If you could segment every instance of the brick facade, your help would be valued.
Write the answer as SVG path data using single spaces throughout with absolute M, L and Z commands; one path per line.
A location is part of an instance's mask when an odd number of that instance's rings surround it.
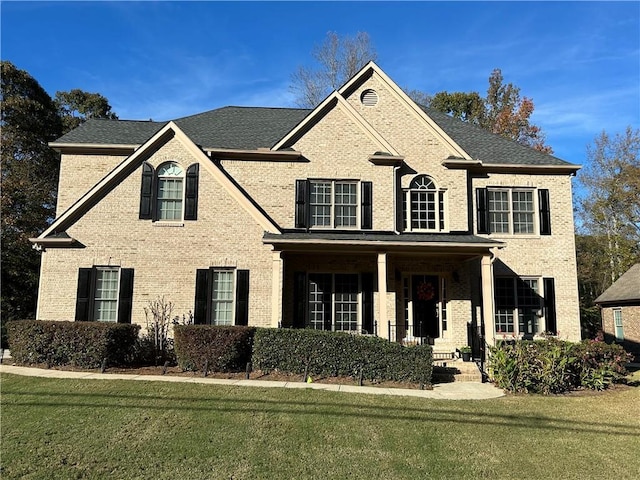
M 387 337 L 389 324 L 403 325 L 411 296 L 408 285 L 419 275 L 438 278 L 438 289 L 446 288 L 446 304 L 439 306 L 440 331 L 434 346 L 447 352 L 468 343 L 467 326 L 481 323 L 482 315 L 494 310 L 481 299 L 491 298 L 491 279 L 481 267 L 481 260 L 493 259 L 493 274 L 555 279 L 558 330 L 560 337 L 578 341 L 580 335 L 570 174 L 518 170 L 524 173 L 489 171 L 477 173 L 465 168 L 448 168 L 442 161 L 460 156 L 460 148 L 435 125 L 418 114 L 398 89 L 375 71 L 330 108 L 318 113 L 289 146 L 302 157 L 272 160 L 247 153 L 246 157 L 212 154 L 211 160 L 198 154 L 177 136 L 152 147 L 131 173 L 113 184 L 108 192 L 85 207 L 64 231 L 81 244 L 81 248 L 43 248 L 38 318 L 49 320 L 74 320 L 79 268 L 109 265 L 135 269 L 131 321 L 145 326 L 144 308 L 159 295 L 174 303 L 175 316 L 195 310 L 196 270 L 214 266 L 249 271 L 249 324 L 257 326 L 294 325 L 297 272 L 370 274 L 374 277 L 373 309 L 378 335 Z M 417 243 L 390 247 L 383 242 L 334 243 L 324 241 L 281 247 L 262 240 L 269 220 L 282 231 L 295 229 L 296 181 L 308 179 L 349 180 L 372 183 L 372 232 L 388 232 L 390 240 L 402 241 L 403 191 L 417 175 L 428 175 L 444 193 L 445 234 L 474 236 L 473 242 L 500 240 L 500 248 L 470 243 L 434 247 Z M 194 163 L 211 162 L 236 184 L 239 194 L 211 174 L 211 165 L 200 169 L 197 221 L 164 222 L 138 219 L 143 159 L 155 168 L 168 161 L 176 162 L 185 170 Z M 481 235 L 476 232 L 475 188 L 502 187 L 549 189 L 552 235 Z M 58 208 L 58 217 L 128 157 L 124 156 L 74 152 L 62 154 Z M 391 146 L 403 162 L 374 164 L 369 157 Z M 375 106 L 364 106 L 360 99 L 367 89 L 375 90 L 379 99 Z M 386 277 L 377 273 L 383 258 Z M 360 309 L 364 293 L 360 290 L 358 300 Z M 446 308 L 446 331 L 442 320 Z M 359 226 L 351 232 L 363 233 Z M 264 214 L 266 222 L 256 221 Z

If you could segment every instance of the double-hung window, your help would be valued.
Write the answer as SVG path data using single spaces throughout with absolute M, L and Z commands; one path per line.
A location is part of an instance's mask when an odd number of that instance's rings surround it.
M 485 233 L 515 235 L 533 235 L 537 233 L 541 235 L 551 235 L 551 228 L 549 202 L 549 189 L 538 189 L 536 194 L 536 189 L 526 188 L 509 188 L 497 187 L 495 188 L 480 188 L 476 190 L 477 214 L 477 233 Z
M 408 189 L 404 191 L 403 207 L 405 222 L 405 229 L 408 231 L 425 231 L 436 232 L 445 231 L 446 218 L 445 211 L 445 203 L 446 191 L 442 189 L 438 189 L 432 178 L 426 175 L 419 175 L 412 180 Z
M 117 307 L 118 297 L 119 275 L 120 273 L 118 268 L 102 267 L 104 268 L 97 268 L 96 274 L 94 300 L 94 312 L 93 319 L 97 321 L 117 322 Z
M 318 181 L 310 181 L 310 227 L 319 227 L 354 228 L 358 225 L 358 201 L 357 182 L 352 181 L 324 180 Z
M 199 324 L 207 324 L 220 326 L 243 325 L 248 325 L 249 283 L 249 270 L 242 270 L 229 267 L 211 267 L 207 269 L 197 269 L 196 277 L 194 323 Z
M 182 220 L 183 216 L 183 186 L 184 170 L 177 164 L 172 162 L 159 166 L 157 174 L 158 179 L 157 188 L 157 205 L 158 219 L 170 221 Z
M 130 323 L 131 319 L 133 288 L 133 278 L 134 270 L 129 268 L 122 268 L 115 266 L 97 266 L 89 268 L 80 268 L 78 275 L 75 321 L 102 321 L 109 322 Z
M 318 180 L 296 180 L 295 228 L 350 229 L 372 229 L 372 182 L 365 181 L 347 180 L 316 179 Z
M 309 285 L 308 290 L 309 328 L 321 330 L 328 330 L 354 332 L 359 330 L 359 278 L 358 274 L 342 274 L 310 273 L 308 279 Z
M 543 308 L 545 304 L 541 289 L 541 280 L 537 278 L 495 277 L 495 329 L 498 334 L 533 336 L 556 327 L 548 324 L 546 329 L 542 316 Z M 548 312 L 547 316 L 551 317 L 553 312 Z M 551 318 L 547 318 L 549 324 Z M 550 302 L 546 302 L 548 307 Z
M 534 221 L 535 211 L 533 190 L 494 189 L 488 189 L 489 211 L 489 228 L 492 233 L 523 234 L 534 234 Z
M 185 170 L 176 162 L 169 162 L 161 164 L 156 170 L 150 163 L 146 162 L 142 166 L 142 177 L 139 216 L 140 219 L 164 222 L 179 222 L 183 220 L 197 220 L 197 213 L 199 178 L 199 164 L 195 163 L 191 165 Z

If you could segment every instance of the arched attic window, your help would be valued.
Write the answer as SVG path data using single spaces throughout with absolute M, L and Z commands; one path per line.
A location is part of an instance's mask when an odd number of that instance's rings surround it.
M 446 190 L 442 189 L 438 189 L 436 184 L 430 176 L 426 175 L 417 175 L 411 182 L 408 189 L 404 190 L 404 208 L 405 230 L 410 231 L 440 232 L 446 230 L 446 223 L 445 204 Z

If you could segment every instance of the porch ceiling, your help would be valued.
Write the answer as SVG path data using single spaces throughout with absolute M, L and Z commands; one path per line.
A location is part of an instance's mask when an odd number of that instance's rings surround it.
M 368 252 L 420 253 L 429 254 L 441 253 L 467 255 L 477 255 L 488 254 L 491 248 L 502 248 L 505 243 L 468 234 L 396 234 L 392 232 L 311 232 L 303 232 L 265 233 L 263 237 L 263 243 L 273 245 L 274 250 L 287 251 L 299 251 Z

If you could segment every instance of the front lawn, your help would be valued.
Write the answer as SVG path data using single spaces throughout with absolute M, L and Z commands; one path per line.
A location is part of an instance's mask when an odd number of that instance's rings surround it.
M 448 401 L 306 390 L 250 388 L 117 380 L 58 380 L 2 374 L 1 379 L 1 479 L 187 479 L 336 479 L 511 478 L 524 479 L 549 478 L 637 478 L 640 462 L 640 387 L 621 387 L 609 392 L 552 397 L 532 396 L 512 396 L 486 401 Z

